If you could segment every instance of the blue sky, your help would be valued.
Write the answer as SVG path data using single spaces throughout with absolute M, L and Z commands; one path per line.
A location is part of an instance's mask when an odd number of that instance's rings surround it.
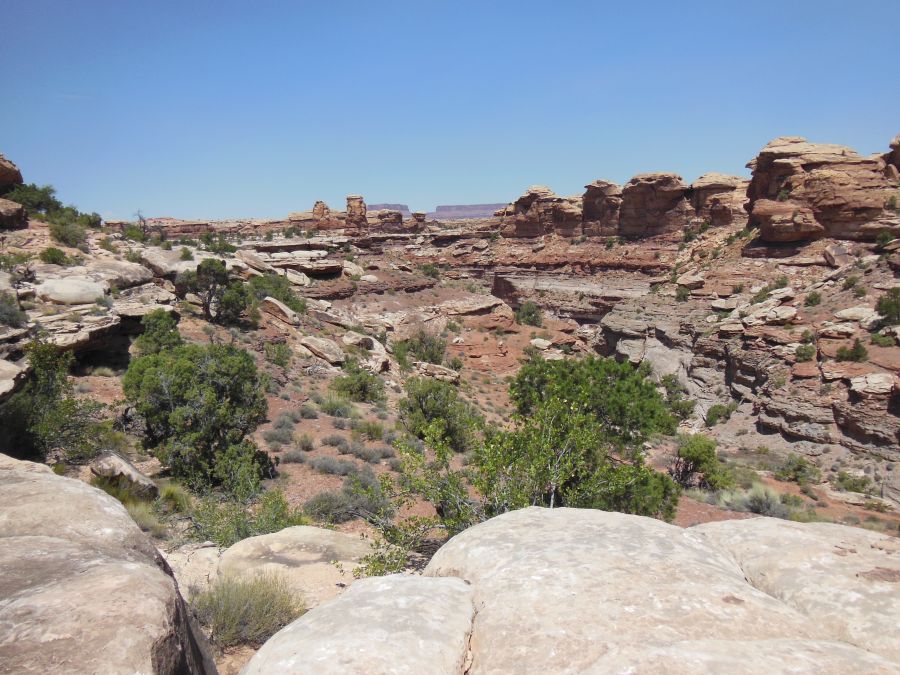
M 480 2 L 424 0 L 413 2 L 277 2 L 85 0 L 6 0 L 0 6 L 3 28 L 0 52 L 0 150 L 20 165 L 27 181 L 55 185 L 62 200 L 109 217 L 130 217 L 134 212 L 190 218 L 275 217 L 310 208 L 317 198 L 342 207 L 345 194 L 362 193 L 369 202 L 405 202 L 415 209 L 444 204 L 509 201 L 530 184 L 545 184 L 562 194 L 579 193 L 587 182 L 600 177 L 623 182 L 637 172 L 671 170 L 690 180 L 707 171 L 746 173 L 744 166 L 770 138 L 787 134 L 851 145 L 863 153 L 883 151 L 900 128 L 900 68 L 895 57 L 900 11 L 898 0 L 812 0 L 684 2 Z

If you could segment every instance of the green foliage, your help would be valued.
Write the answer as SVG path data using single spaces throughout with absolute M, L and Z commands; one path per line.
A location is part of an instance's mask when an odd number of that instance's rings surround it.
M 801 336 L 801 341 L 805 344 L 812 344 L 815 340 L 815 335 L 811 329 L 805 329 Z
M 34 183 L 17 185 L 0 196 L 4 198 L 21 204 L 26 210 L 30 216 L 45 216 L 63 208 L 62 204 L 55 196 L 55 188 L 49 185 L 39 187 Z
M 710 428 L 721 422 L 727 421 L 731 415 L 737 408 L 737 402 L 732 402 L 726 405 L 722 404 L 715 404 L 710 407 L 705 418 L 706 427 Z
M 681 487 L 690 487 L 696 484 L 699 488 L 717 490 L 724 489 L 733 485 L 733 479 L 723 464 L 718 459 L 715 440 L 701 434 L 680 435 L 676 453 L 669 470 L 670 475 Z
M 317 494 L 304 504 L 304 511 L 317 522 L 332 524 L 339 524 L 357 518 L 372 520 L 377 514 L 382 516 L 393 513 L 391 504 L 382 490 L 382 485 L 371 470 L 367 468 L 345 478 L 340 491 L 328 491 Z
M 816 354 L 816 349 L 813 345 L 807 344 L 802 344 L 795 349 L 795 354 L 797 362 L 807 362 L 812 360 Z
M 857 339 L 855 339 L 852 347 L 848 349 L 847 347 L 841 347 L 837 350 L 836 357 L 837 361 L 844 361 L 861 362 L 867 360 L 868 356 L 868 352 L 857 337 Z
M 878 250 L 882 250 L 891 242 L 895 240 L 895 236 L 888 230 L 884 230 L 879 233 L 876 238 L 876 247 Z M 896 199 L 894 196 L 895 202 L 896 206 Z
M 872 490 L 872 481 L 866 476 L 860 476 L 852 475 L 844 471 L 840 471 L 837 476 L 836 483 L 839 488 L 845 491 L 866 494 L 870 494 Z
M 12 293 L 0 292 L 0 326 L 5 326 L 13 328 L 18 328 L 24 326 L 27 321 L 27 314 L 20 308 L 16 298 Z
M 792 453 L 784 460 L 783 464 L 774 471 L 774 476 L 779 480 L 789 482 L 794 482 L 801 486 L 819 482 L 821 474 L 820 470 L 811 462 L 806 458 Z
M 245 502 L 232 499 L 221 500 L 211 495 L 200 499 L 192 514 L 197 536 L 200 540 L 210 540 L 222 547 L 227 547 L 245 538 L 279 531 L 287 527 L 308 524 L 307 520 L 299 509 L 291 508 L 281 490 L 267 490 L 248 507 Z
M 804 305 L 810 307 L 819 305 L 821 302 L 821 294 L 816 291 L 812 291 L 805 296 Z
M 538 327 L 542 326 L 542 313 L 540 307 L 535 303 L 531 301 L 525 301 L 515 312 L 515 321 L 520 324 Z
M 246 497 L 258 490 L 260 478 L 272 475 L 271 459 L 246 438 L 266 417 L 267 405 L 254 360 L 247 352 L 228 345 L 211 344 L 205 346 L 187 344 L 132 360 L 123 379 L 123 389 L 126 397 L 145 424 L 144 446 L 155 449 L 161 461 L 170 468 L 174 476 L 183 478 L 189 486 L 199 490 L 218 483 L 231 493 Z
M 219 233 L 216 237 L 210 232 L 205 232 L 200 236 L 200 240 L 205 246 L 208 251 L 217 254 L 233 253 L 237 251 L 237 247 L 229 243 L 223 233 Z
M 900 288 L 893 287 L 880 297 L 876 304 L 876 310 L 880 315 L 884 317 L 884 323 L 887 325 L 895 325 L 900 324 Z
M 527 417 L 547 399 L 570 400 L 574 406 L 592 414 L 609 433 L 610 438 L 619 448 L 636 448 L 654 433 L 673 434 L 675 427 L 675 419 L 649 376 L 650 370 L 646 364 L 636 366 L 610 358 L 591 357 L 579 360 L 547 361 L 539 357 L 532 360 L 521 368 L 510 385 L 510 396 L 520 415 Z
M 62 250 L 55 247 L 46 247 L 39 255 L 39 259 L 44 263 L 64 266 L 74 264 L 74 261 L 69 258 Z
M 100 414 L 104 406 L 97 402 L 75 398 L 68 376 L 68 371 L 73 359 L 72 353 L 59 351 L 55 345 L 37 338 L 25 347 L 32 369 L 31 376 L 22 391 L 15 394 L 0 407 L 0 446 L 25 458 L 44 458 L 50 451 L 59 450 L 68 462 L 80 462 L 91 458 L 97 454 L 108 440 L 106 426 L 100 422 Z
M 438 279 L 440 275 L 440 270 L 438 266 L 432 263 L 426 263 L 421 266 L 421 270 L 422 274 L 429 278 Z
M 294 292 L 291 284 L 285 276 L 274 274 L 268 274 L 261 276 L 256 276 L 250 279 L 249 284 L 251 293 L 256 301 L 260 301 L 268 296 L 277 299 L 299 314 L 304 314 L 307 310 L 306 300 L 297 296 Z
M 680 420 L 685 420 L 689 418 L 693 412 L 696 402 L 685 397 L 685 391 L 674 374 L 669 374 L 661 378 L 660 383 L 663 387 L 666 393 L 666 401 L 672 413 Z
M 194 293 L 200 298 L 202 310 L 207 320 L 228 324 L 237 322 L 241 314 L 251 305 L 251 292 L 239 281 L 230 281 L 224 264 L 220 260 L 208 258 L 203 260 L 194 271 L 184 272 L 177 277 L 175 284 L 181 294 Z
M 882 347 L 891 347 L 896 345 L 895 339 L 889 335 L 875 333 L 870 336 L 870 342 L 875 345 Z
M 276 575 L 261 574 L 249 578 L 225 577 L 218 579 L 205 591 L 190 600 L 199 622 L 208 628 L 213 643 L 222 648 L 244 644 L 257 647 L 304 612 L 301 602 L 289 583 L 283 578 Z
M 380 377 L 360 367 L 356 359 L 348 359 L 343 366 L 344 374 L 334 379 L 330 384 L 330 388 L 339 395 L 352 401 L 373 403 L 385 400 L 384 383 Z
M 675 295 L 676 301 L 680 302 L 684 302 L 688 300 L 690 296 L 690 290 L 685 286 L 678 286 Z
M 420 328 L 413 336 L 394 345 L 394 355 L 403 370 L 410 367 L 409 359 L 440 365 L 443 361 L 446 349 L 446 341 L 437 335 Z
M 267 361 L 281 368 L 287 368 L 290 364 L 293 354 L 291 349 L 285 342 L 266 342 L 264 345 L 264 352 Z
M 440 421 L 443 427 L 443 436 L 450 448 L 457 452 L 464 452 L 471 448 L 475 440 L 475 434 L 482 421 L 480 416 L 474 408 L 460 397 L 456 388 L 445 382 L 428 378 L 408 378 L 405 387 L 407 396 L 398 403 L 398 411 L 401 422 L 406 431 L 423 440 L 429 427 L 433 422 Z
M 843 290 L 849 290 L 855 287 L 859 281 L 860 277 L 857 275 L 850 275 L 844 279 L 842 286 Z
M 173 314 L 162 309 L 156 309 L 144 316 L 141 321 L 143 332 L 134 343 L 139 354 L 144 355 L 156 354 L 180 346 L 183 342 L 180 334 L 177 329 L 177 324 Z
M 323 401 L 320 405 L 322 412 L 328 415 L 339 418 L 347 418 L 352 416 L 355 412 L 352 404 L 346 399 L 339 397 L 329 397 Z
M 190 249 L 186 247 L 181 248 L 179 259 L 183 261 L 190 261 L 194 259 L 193 254 Z
M 70 247 L 82 249 L 86 248 L 87 234 L 86 230 L 83 226 L 73 222 L 65 221 L 49 223 L 49 231 L 52 239 L 65 245 Z
M 369 420 L 365 420 L 357 423 L 353 428 L 354 434 L 367 439 L 370 441 L 376 441 L 381 439 L 384 433 L 383 425 L 378 422 Z

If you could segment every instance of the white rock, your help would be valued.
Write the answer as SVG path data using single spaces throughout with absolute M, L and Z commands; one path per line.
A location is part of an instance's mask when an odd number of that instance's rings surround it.
M 895 385 L 894 376 L 889 373 L 880 372 L 876 373 L 871 373 L 856 377 L 850 378 L 850 387 L 851 391 L 864 397 L 884 397 L 889 396 Z
M 299 315 L 282 302 L 274 298 L 266 296 L 260 303 L 260 310 L 290 325 L 295 326 L 300 325 L 300 319 Z
M 540 338 L 534 338 L 530 340 L 530 345 L 540 350 L 545 350 L 549 349 L 552 345 L 552 341 L 546 339 Z
M 36 295 L 43 300 L 56 304 L 73 305 L 92 303 L 106 295 L 109 291 L 109 285 L 105 282 L 98 282 L 85 278 L 70 277 L 62 279 L 49 279 L 36 287 Z
M 883 318 L 873 308 L 866 306 L 856 306 L 835 312 L 835 317 L 842 320 L 858 322 L 861 327 L 867 330 L 871 330 L 877 327 L 880 322 Z

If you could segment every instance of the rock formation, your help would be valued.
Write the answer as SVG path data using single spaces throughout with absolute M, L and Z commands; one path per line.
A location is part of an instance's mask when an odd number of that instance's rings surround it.
M 900 199 L 900 187 L 893 164 L 895 149 L 886 156 L 878 155 L 863 157 L 845 146 L 807 142 L 803 137 L 779 137 L 767 144 L 756 158 L 747 165 L 753 172 L 748 191 L 749 201 L 747 205 L 751 223 L 760 227 L 762 238 L 770 242 L 789 242 L 828 236 L 833 238 L 872 240 L 883 230 L 900 233 L 900 213 L 895 208 Z
M 78 672 L 179 673 L 216 673 L 201 635 L 192 629 L 187 609 L 166 563 L 118 500 L 82 482 L 54 475 L 48 466 L 15 460 L 0 454 L 0 600 L 0 669 L 21 673 Z
M 0 154 L 0 193 L 13 186 L 23 182 L 23 178 L 18 166 Z
M 746 194 L 749 183 L 746 179 L 718 173 L 706 173 L 691 184 L 691 203 L 699 219 L 717 227 L 735 224 L 740 225 L 746 224 L 748 218 L 745 206 L 747 199 Z
M 501 222 L 503 235 L 510 237 L 532 237 L 554 233 L 564 236 L 577 236 L 581 234 L 581 197 L 561 197 L 545 186 L 531 186 L 522 196 L 502 210 Z
M 346 215 L 347 226 L 365 230 L 367 226 L 367 221 L 366 217 L 367 209 L 365 202 L 362 196 L 356 195 L 349 195 L 346 199 L 347 204 Z
M 895 672 L 900 666 L 900 626 L 889 618 L 900 614 L 900 596 L 894 591 L 900 576 L 900 548 L 894 538 L 864 530 L 829 524 L 803 524 L 766 518 L 724 521 L 683 529 L 649 518 L 585 509 L 545 509 L 533 507 L 499 516 L 455 536 L 436 553 L 421 578 L 397 576 L 364 580 L 335 601 L 318 607 L 271 638 L 247 666 L 246 673 L 366 672 L 389 657 L 391 672 L 493 673 L 630 672 L 662 673 L 723 672 Z
M 17 229 L 27 227 L 27 215 L 23 206 L 15 202 L 6 199 L 0 198 L 0 229 Z
M 585 186 L 586 191 L 583 196 L 583 234 L 587 236 L 615 236 L 619 234 L 619 220 L 622 201 L 622 187 L 614 183 L 600 179 L 592 182 Z
M 641 237 L 681 230 L 688 226 L 696 213 L 686 197 L 688 187 L 676 173 L 647 173 L 635 176 L 623 187 L 619 223 L 620 234 L 626 237 Z

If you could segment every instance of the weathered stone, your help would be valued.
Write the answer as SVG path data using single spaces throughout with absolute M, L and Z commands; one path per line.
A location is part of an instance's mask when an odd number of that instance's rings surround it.
M 414 362 L 413 366 L 416 374 L 422 377 L 427 377 L 455 384 L 459 382 L 460 377 L 458 372 L 450 368 L 439 365 L 426 362 Z
M 4 399 L 16 391 L 24 379 L 27 373 L 25 369 L 17 365 L 6 360 L 0 359 L 0 400 Z
M 879 325 L 883 318 L 879 315 L 875 309 L 867 306 L 855 306 L 837 311 L 834 315 L 837 318 L 846 321 L 857 321 L 861 327 L 867 330 L 873 330 Z
M 885 157 L 878 156 L 862 157 L 850 148 L 838 145 L 811 143 L 800 137 L 779 137 L 770 142 L 748 166 L 753 172 L 748 192 L 751 221 L 760 224 L 762 238 L 767 241 L 795 241 L 822 236 L 853 239 L 874 239 L 883 229 L 900 233 L 900 216 L 886 207 L 891 197 L 900 198 L 900 185 L 887 176 Z
M 106 295 L 109 291 L 109 285 L 104 282 L 97 282 L 86 278 L 68 277 L 63 279 L 50 279 L 37 286 L 35 290 L 38 297 L 46 301 L 58 304 L 72 305 L 93 303 Z
M 367 209 L 365 202 L 362 196 L 355 195 L 351 195 L 346 198 L 347 209 L 346 214 L 347 226 L 366 229 L 367 227 L 367 221 L 366 217 Z
M 271 273 L 273 269 L 260 254 L 253 250 L 249 249 L 239 249 L 234 256 L 243 262 L 253 269 L 263 273 Z
M 170 551 L 160 550 L 161 554 L 169 565 L 183 595 L 188 599 L 209 589 L 217 578 L 218 567 L 221 556 L 221 549 L 215 544 L 210 542 L 184 544 Z
M 827 263 L 832 267 L 839 268 L 852 263 L 853 259 L 845 247 L 837 244 L 831 244 L 825 247 L 823 254 Z
M 619 214 L 619 232 L 625 236 L 647 236 L 684 229 L 690 222 L 694 215 L 694 210 L 685 197 L 688 187 L 677 174 L 669 173 L 648 173 L 634 176 L 622 189 L 622 202 Z
M 552 341 L 541 338 L 533 338 L 530 342 L 531 346 L 543 351 L 549 349 L 552 345 Z
M 27 227 L 27 215 L 23 206 L 15 202 L 6 199 L 0 198 L 0 229 L 18 229 Z
M 369 544 L 359 536 L 311 526 L 294 526 L 269 534 L 247 538 L 231 546 L 223 552 L 217 570 L 218 577 L 250 577 L 264 573 L 273 573 L 282 576 L 296 592 L 300 594 L 306 607 L 311 608 L 341 593 L 345 587 L 354 582 L 352 572 L 363 556 L 371 552 Z M 335 561 L 344 568 L 344 573 L 336 566 Z
M 375 673 L 457 675 L 465 671 L 469 637 L 474 613 L 471 588 L 460 579 L 434 579 L 415 576 L 394 575 L 365 579 L 356 583 L 340 598 L 314 609 L 279 632 L 264 645 L 242 671 L 243 675 L 318 673 L 322 675 L 369 675 Z
M 318 357 L 323 359 L 332 365 L 339 365 L 345 361 L 345 355 L 343 351 L 340 347 L 330 340 L 312 336 L 303 336 L 300 340 L 301 344 Z
M 580 197 L 561 197 L 545 186 L 532 186 L 520 197 L 503 211 L 501 220 L 503 235 L 509 237 L 533 237 L 554 233 L 564 236 L 576 236 L 581 234 L 582 209 Z
M 0 600 L 0 662 L 4 671 L 20 673 L 80 672 L 103 673 L 213 673 L 217 672 L 203 645 L 203 636 L 192 631 L 189 616 L 175 581 L 161 558 L 118 500 L 82 482 L 54 475 L 47 466 L 17 461 L 0 454 Z
M 622 187 L 614 183 L 604 180 L 597 180 L 585 186 L 585 192 L 582 198 L 583 206 L 583 234 L 587 236 L 614 236 L 619 234 L 619 220 L 622 201 Z
M 676 282 L 677 284 L 691 290 L 702 288 L 704 284 L 704 277 L 702 273 L 696 272 L 687 272 L 679 276 Z
M 850 379 L 850 388 L 852 392 L 863 397 L 885 397 L 890 396 L 896 385 L 894 376 L 889 373 L 877 372 L 854 377 Z
M 144 499 L 150 500 L 155 499 L 159 492 L 158 487 L 151 479 L 136 469 L 128 460 L 113 452 L 108 452 L 101 455 L 92 461 L 90 467 L 91 473 L 97 476 L 115 481 L 127 483 L 130 491 Z
M 260 310 L 290 325 L 296 326 L 300 324 L 300 319 L 299 315 L 282 302 L 274 298 L 267 296 L 260 303 Z
M 744 225 L 747 221 L 747 213 L 744 207 L 747 201 L 746 191 L 750 181 L 739 177 L 716 173 L 708 173 L 699 177 L 691 186 L 691 203 L 698 219 L 709 223 L 715 227 L 734 225 Z
M 10 160 L 0 154 L 0 190 L 19 184 L 23 182 L 22 174 L 18 167 Z
M 470 642 L 472 674 L 524 672 L 694 672 L 699 665 L 724 672 L 756 672 L 758 663 L 781 670 L 786 662 L 805 672 L 859 670 L 859 663 L 888 672 L 895 669 L 899 627 L 879 628 L 885 617 L 898 613 L 891 583 L 857 575 L 900 568 L 886 548 L 895 545 L 889 537 L 847 527 L 798 524 L 770 519 L 727 521 L 683 530 L 656 520 L 587 509 L 542 509 L 533 507 L 502 515 L 458 534 L 435 554 L 425 571 L 425 576 L 460 577 L 472 585 L 476 610 Z M 839 555 L 845 541 L 861 554 L 853 559 Z M 762 555 L 754 559 L 754 539 L 763 540 Z M 811 557 L 800 541 L 821 552 Z M 848 603 L 842 621 L 841 603 Z M 771 569 L 775 576 L 757 572 Z

